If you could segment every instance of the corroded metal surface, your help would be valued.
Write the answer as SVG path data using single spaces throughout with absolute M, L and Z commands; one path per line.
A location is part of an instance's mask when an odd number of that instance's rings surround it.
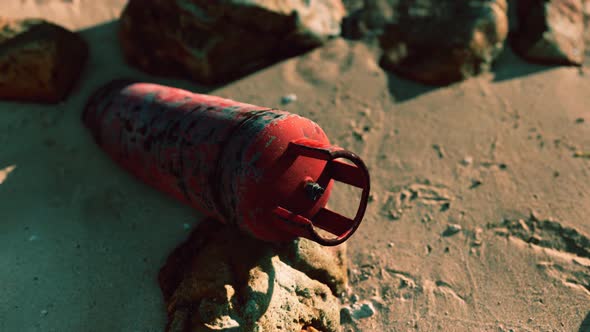
M 336 235 L 337 239 L 324 244 L 339 244 L 352 234 L 362 219 L 368 193 L 369 178 L 365 166 L 356 155 L 332 145 L 320 127 L 312 121 L 294 114 L 207 95 L 195 94 L 184 90 L 153 84 L 115 81 L 98 90 L 90 99 L 84 112 L 83 120 L 98 144 L 112 159 L 143 181 L 195 208 L 208 216 L 238 227 L 256 237 L 271 241 L 285 241 L 301 235 L 323 243 L 313 226 L 317 226 Z M 360 208 L 354 221 L 325 209 L 332 185 L 332 178 L 364 189 Z M 319 181 L 323 191 L 312 199 L 304 187 L 311 181 Z M 332 161 L 337 157 L 352 160 L 355 166 Z M 317 216 L 323 216 L 324 220 L 313 220 Z

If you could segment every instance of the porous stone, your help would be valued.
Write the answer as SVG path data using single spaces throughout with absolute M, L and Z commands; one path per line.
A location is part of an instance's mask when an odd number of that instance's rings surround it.
M 340 304 L 330 288 L 337 289 L 345 286 L 343 249 L 325 248 L 308 240 L 302 239 L 280 246 L 261 242 L 215 221 L 205 221 L 198 226 L 187 241 L 173 251 L 159 275 L 159 281 L 167 306 L 168 320 L 167 331 L 211 331 L 215 330 L 240 331 L 299 331 L 312 328 L 325 332 L 340 331 Z
M 397 8 L 397 19 L 392 23 L 387 25 L 379 41 L 383 49 L 382 66 L 404 77 L 432 85 L 445 85 L 462 80 L 489 70 L 493 61 L 501 51 L 508 33 L 507 0 L 472 0 L 466 1 L 444 0 L 409 0 L 400 2 Z
M 340 34 L 340 23 L 345 14 L 345 9 L 340 0 L 317 0 L 313 1 L 297 0 L 234 0 L 220 1 L 198 0 L 130 0 L 122 14 L 120 28 L 120 38 L 125 57 L 129 62 L 150 73 L 164 75 L 187 76 L 202 84 L 219 83 L 242 76 L 284 57 L 300 53 L 322 44 L 329 38 Z
M 517 9 L 519 24 L 511 43 L 516 52 L 528 61 L 549 64 L 581 65 L 584 60 L 584 8 L 582 0 L 551 0 L 547 1 L 531 0 L 518 0 Z
M 28 101 L 54 103 L 61 101 L 67 96 L 74 84 L 78 79 L 88 55 L 88 47 L 86 43 L 79 35 L 53 23 L 40 19 L 14 19 L 0 18 L 0 99 L 22 101 Z

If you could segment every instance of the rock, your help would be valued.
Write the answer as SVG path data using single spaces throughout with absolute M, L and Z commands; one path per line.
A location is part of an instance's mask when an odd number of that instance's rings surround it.
M 511 44 L 517 53 L 527 60 L 534 62 L 551 64 L 581 65 L 584 59 L 584 15 L 582 0 L 550 0 L 546 1 L 528 0 L 519 0 L 517 9 L 519 25 Z
M 461 225 L 457 224 L 448 224 L 447 228 L 445 230 L 442 235 L 445 236 L 451 236 L 460 232 L 462 229 Z
M 341 318 L 341 323 L 349 323 L 361 319 L 367 318 L 373 316 L 376 312 L 374 307 L 372 303 L 368 301 L 364 301 L 362 302 L 355 303 L 351 305 L 343 307 L 340 312 Z
M 462 165 L 464 166 L 468 166 L 472 164 L 473 162 L 473 158 L 470 156 L 466 156 L 461 162 Z
M 474 189 L 482 185 L 484 183 L 480 180 L 476 179 L 472 179 L 471 182 L 470 189 Z
M 381 35 L 387 25 L 395 21 L 397 17 L 397 7 L 402 0 L 364 0 L 363 5 L 344 19 L 343 24 L 343 36 L 354 39 L 369 38 Z
M 336 289 L 342 277 L 340 273 L 347 268 L 334 265 L 343 264 L 343 253 L 334 247 L 326 248 L 304 239 L 278 247 L 251 238 L 236 230 L 213 221 L 205 221 L 199 224 L 186 242 L 173 251 L 159 275 L 159 282 L 167 305 L 168 319 L 167 331 L 210 331 L 214 330 L 249 331 L 300 331 L 311 327 L 323 332 L 338 331 L 340 327 L 339 302 L 328 285 Z
M 321 281 L 330 287 L 333 294 L 339 295 L 346 291 L 348 280 L 347 273 L 346 246 L 345 244 L 333 247 L 324 247 L 315 242 L 301 238 L 294 241 L 281 251 L 281 255 L 291 266 L 305 273 L 313 279 Z
M 77 34 L 69 31 L 62 27 L 40 19 L 12 19 L 0 18 L 0 99 L 54 103 L 63 100 L 68 94 L 78 77 L 88 56 L 88 47 L 85 41 Z
M 466 1 L 444 0 L 404 0 L 399 7 L 399 18 L 387 25 L 380 41 L 383 51 L 381 63 L 383 67 L 407 78 L 431 85 L 445 85 L 462 80 L 488 70 L 503 47 L 503 43 L 508 33 L 507 5 L 506 0 L 472 0 Z
M 296 101 L 297 99 L 297 95 L 291 93 L 281 97 L 281 104 L 285 105 Z
M 299 0 L 290 1 L 282 0 L 232 0 L 222 1 L 188 0 L 167 1 L 155 0 L 130 0 L 122 14 L 119 34 L 126 60 L 151 74 L 187 76 L 201 83 L 219 83 L 242 76 L 284 57 L 300 53 L 322 44 L 329 38 L 340 34 L 340 23 L 345 14 L 345 10 L 341 0 L 317 0 L 313 1 Z

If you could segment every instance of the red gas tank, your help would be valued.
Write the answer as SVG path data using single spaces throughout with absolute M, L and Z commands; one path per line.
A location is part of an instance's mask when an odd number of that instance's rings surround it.
M 83 115 L 83 122 L 91 132 L 97 144 L 119 164 L 145 182 L 192 206 L 208 216 L 238 227 L 259 239 L 276 242 L 287 241 L 297 237 L 304 237 L 325 245 L 336 245 L 348 239 L 358 227 L 364 215 L 368 199 L 370 183 L 368 170 L 362 160 L 353 153 L 332 145 L 321 128 L 309 119 L 283 111 L 248 104 L 160 85 L 127 81 L 115 81 L 96 91 L 89 100 Z M 334 179 L 362 189 L 360 203 L 355 217 L 351 219 L 325 208 Z

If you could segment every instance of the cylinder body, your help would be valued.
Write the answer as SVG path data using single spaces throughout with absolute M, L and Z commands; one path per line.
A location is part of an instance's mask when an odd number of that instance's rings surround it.
M 90 99 L 84 112 L 83 121 L 90 130 L 98 145 L 120 165 L 145 182 L 194 207 L 206 215 L 237 226 L 258 238 L 271 241 L 283 241 L 299 236 L 309 237 L 308 231 L 281 221 L 272 212 L 275 207 L 282 206 L 306 218 L 311 218 L 326 205 L 331 190 L 332 180 L 325 186 L 323 194 L 316 200 L 309 199 L 303 187 L 304 181 L 318 180 L 328 161 L 304 156 L 286 156 L 290 142 L 303 138 L 311 140 L 318 146 L 334 149 L 322 129 L 312 121 L 287 112 L 241 103 L 217 97 L 192 93 L 179 89 L 146 83 L 114 82 L 98 90 Z

